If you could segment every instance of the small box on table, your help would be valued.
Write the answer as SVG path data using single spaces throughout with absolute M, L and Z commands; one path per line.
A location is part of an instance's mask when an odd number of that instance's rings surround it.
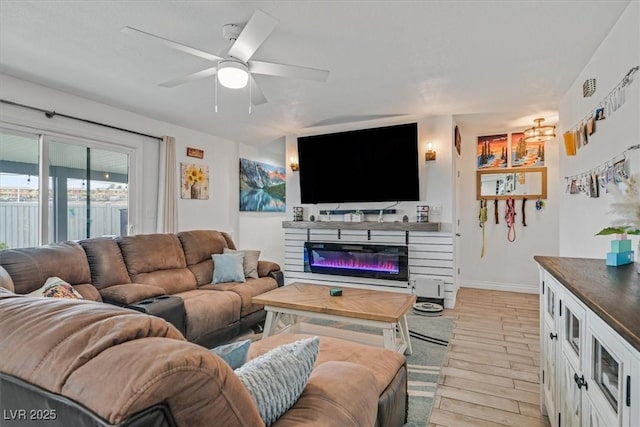
M 634 251 L 627 251 L 618 253 L 614 252 L 608 252 L 607 254 L 606 265 L 611 266 L 618 266 L 628 264 L 634 261 Z
M 612 240 L 611 243 L 611 252 L 616 253 L 620 253 L 632 251 L 631 240 L 629 239 L 625 239 L 623 240 Z

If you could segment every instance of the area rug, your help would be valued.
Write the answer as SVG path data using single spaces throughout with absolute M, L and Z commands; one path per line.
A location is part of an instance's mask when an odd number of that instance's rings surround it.
M 407 356 L 409 406 L 407 427 L 426 427 L 429 421 L 435 398 L 440 372 L 447 354 L 448 346 L 440 344 L 450 341 L 454 325 L 454 318 L 448 317 L 432 317 L 410 314 L 408 320 L 413 352 Z M 434 339 L 432 340 L 420 339 L 420 335 Z
M 450 340 L 454 325 L 454 318 L 443 316 L 431 317 L 408 313 L 408 324 L 411 336 L 412 354 L 407 356 L 409 405 L 408 410 L 408 420 L 404 427 L 427 427 L 434 403 L 440 372 L 446 356 L 448 348 L 447 344 Z M 317 319 L 303 319 L 307 322 L 358 331 L 380 333 L 379 329 L 375 330 L 353 324 L 338 322 L 330 322 Z M 256 340 L 261 338 L 261 334 L 247 333 L 236 339 L 249 339 Z

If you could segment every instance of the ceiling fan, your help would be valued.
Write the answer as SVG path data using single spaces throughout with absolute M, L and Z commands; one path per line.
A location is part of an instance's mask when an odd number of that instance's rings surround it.
M 251 104 L 256 105 L 268 102 L 253 77 L 254 74 L 268 75 L 281 77 L 302 79 L 323 82 L 327 80 L 330 71 L 299 66 L 252 60 L 253 55 L 274 29 L 279 21 L 275 18 L 257 9 L 244 27 L 234 24 L 228 24 L 223 27 L 223 36 L 233 43 L 225 56 L 220 56 L 167 39 L 129 26 L 123 27 L 121 31 L 130 34 L 161 43 L 173 49 L 214 62 L 215 66 L 184 76 L 161 83 L 160 86 L 171 88 L 186 83 L 206 78 L 217 74 L 217 79 L 225 88 L 240 89 L 250 84 Z

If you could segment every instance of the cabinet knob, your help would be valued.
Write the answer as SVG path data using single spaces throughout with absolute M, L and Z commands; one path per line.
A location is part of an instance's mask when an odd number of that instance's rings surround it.
M 588 387 L 587 383 L 584 378 L 584 374 L 580 377 L 578 377 L 577 373 L 574 373 L 574 380 L 576 383 L 578 387 L 578 389 L 581 389 L 584 385 L 585 389 L 588 389 Z
M 550 339 L 557 339 L 558 336 L 556 332 L 556 334 L 552 333 L 549 334 Z

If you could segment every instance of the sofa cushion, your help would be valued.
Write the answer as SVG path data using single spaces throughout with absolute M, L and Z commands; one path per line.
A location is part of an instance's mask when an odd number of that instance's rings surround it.
M 213 254 L 212 258 L 214 265 L 212 284 L 232 282 L 245 282 L 245 277 L 243 267 L 243 254 L 239 253 L 230 253 L 226 254 Z
M 208 284 L 212 282 L 213 272 L 213 263 L 210 255 L 223 253 L 224 248 L 229 247 L 223 233 L 213 230 L 194 230 L 192 231 L 184 231 L 177 234 L 184 251 L 187 266 L 196 277 L 198 285 Z
M 135 284 L 129 284 L 115 285 L 105 288 L 99 291 L 104 301 L 115 302 L 121 304 L 130 304 L 148 298 L 164 295 L 165 293 L 164 289 L 153 285 Z
M 187 318 L 186 321 L 186 336 L 189 341 L 196 341 L 202 337 L 216 330 L 232 324 L 240 319 L 241 298 L 233 292 L 216 292 L 204 290 L 192 290 L 187 292 L 178 293 L 174 295 L 183 299 Z
M 348 362 L 328 361 L 314 368 L 311 374 L 303 393 L 297 401 L 273 426 L 278 427 L 295 427 L 303 425 L 333 426 L 337 427 L 348 426 L 372 426 L 376 425 L 378 399 L 374 377 L 370 370 L 363 366 Z
M 185 256 L 180 242 L 175 234 L 142 234 L 138 235 L 121 237 L 117 241 L 132 282 L 157 286 L 163 288 L 167 294 L 173 294 L 196 288 L 196 278 L 186 266 Z
M 137 313 L 130 310 L 106 304 L 83 300 L 58 298 L 54 299 L 34 298 L 23 296 L 6 297 L 3 293 L 0 297 L 0 334 L 2 341 L 0 348 L 0 358 L 3 372 L 15 376 L 53 392 L 59 393 L 70 374 L 106 349 L 124 342 L 145 337 L 165 337 L 183 341 L 182 335 L 172 326 L 162 319 Z
M 406 359 L 403 355 L 393 351 L 379 347 L 375 347 L 335 338 L 322 336 L 320 340 L 320 351 L 316 361 L 316 365 L 331 361 L 346 361 L 367 367 L 373 374 L 376 380 L 376 392 L 379 396 L 392 381 L 398 371 L 404 366 Z M 249 360 L 262 354 L 276 347 L 308 336 L 309 335 L 284 333 L 270 336 L 262 340 L 253 343 L 248 356 Z
M 0 264 L 11 276 L 16 293 L 26 294 L 35 290 L 42 286 L 49 277 L 56 276 L 73 285 L 91 283 L 91 276 L 88 262 L 84 251 L 78 243 L 72 242 L 63 242 L 45 246 L 32 248 L 8 249 L 0 251 Z
M 311 337 L 278 347 L 246 363 L 234 371 L 248 390 L 257 407 L 261 417 L 267 426 L 271 425 L 291 407 L 298 399 L 302 393 L 313 368 L 318 353 L 319 343 L 318 337 Z
M 241 309 L 241 318 L 264 308 L 264 305 L 259 304 L 255 304 L 251 301 L 253 297 L 264 293 L 270 290 L 277 288 L 277 282 L 273 279 L 269 277 L 265 277 L 257 279 L 248 279 L 245 283 L 230 282 L 232 283 L 211 284 L 199 287 L 199 289 L 208 289 L 234 292 L 240 296 L 242 304 Z
M 49 277 L 43 286 L 27 294 L 28 296 L 37 297 L 62 298 L 83 299 L 82 295 L 77 291 L 68 283 L 58 277 Z
M 79 242 L 86 254 L 91 272 L 91 282 L 96 288 L 101 289 L 109 286 L 130 283 L 131 281 L 119 247 L 115 239 L 108 237 L 85 239 Z
M 236 250 L 224 248 L 223 254 L 232 253 L 238 253 L 242 254 L 243 258 L 243 264 L 244 276 L 247 278 L 252 278 L 256 279 L 259 277 L 258 272 L 258 262 L 261 251 L 257 250 Z

